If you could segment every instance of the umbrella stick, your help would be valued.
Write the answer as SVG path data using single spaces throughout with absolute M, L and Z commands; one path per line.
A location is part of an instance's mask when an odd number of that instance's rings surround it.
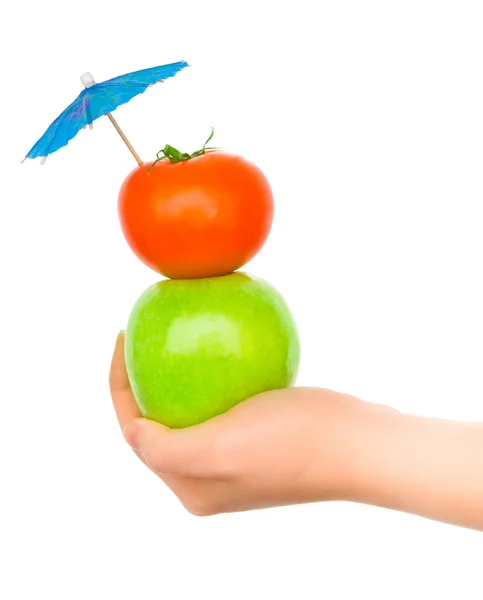
M 142 161 L 125 135 L 114 118 L 111 113 L 107 113 L 106 117 L 107 116 L 130 151 L 139 165 L 141 165 Z

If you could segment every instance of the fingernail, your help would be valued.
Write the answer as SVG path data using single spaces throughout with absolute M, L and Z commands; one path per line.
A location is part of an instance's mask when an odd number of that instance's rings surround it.
M 126 331 L 122 330 L 118 333 L 118 334 L 116 338 L 115 347 L 116 349 L 121 341 L 121 337 L 122 339 Z

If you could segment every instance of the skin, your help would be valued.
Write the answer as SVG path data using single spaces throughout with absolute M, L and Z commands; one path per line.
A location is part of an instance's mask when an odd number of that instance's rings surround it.
M 447 421 L 403 414 L 391 408 L 362 401 L 354 397 L 319 388 L 293 388 L 263 393 L 202 424 L 179 430 L 169 429 L 155 422 L 142 418 L 131 391 L 124 362 L 124 336 L 121 332 L 116 343 L 110 374 L 110 387 L 115 410 L 125 439 L 141 460 L 169 486 L 190 513 L 201 516 L 294 504 L 339 500 L 359 502 L 406 512 L 451 524 L 483 530 L 483 424 Z

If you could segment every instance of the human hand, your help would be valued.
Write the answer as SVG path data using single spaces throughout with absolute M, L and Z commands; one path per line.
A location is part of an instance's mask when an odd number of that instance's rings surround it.
M 190 513 L 204 515 L 326 500 L 353 499 L 354 459 L 358 454 L 358 447 L 363 442 L 359 433 L 367 415 L 373 411 L 390 410 L 363 402 L 351 396 L 314 388 L 293 388 L 267 392 L 241 403 L 226 413 L 199 425 L 184 429 L 172 430 L 141 416 L 130 387 L 124 361 L 124 337 L 122 333 L 117 340 L 111 368 L 110 385 L 113 402 L 125 439 L 141 460 L 169 486 Z
M 200 516 L 293 504 L 331 500 L 354 501 L 407 512 L 445 522 L 483 530 L 483 424 L 447 421 L 403 414 L 391 408 L 362 401 L 354 397 L 319 388 L 292 388 L 264 393 L 242 402 L 226 413 L 194 427 L 173 431 L 153 421 L 142 418 L 131 391 L 124 362 L 124 337 L 121 333 L 117 341 L 110 373 L 111 393 L 118 419 L 126 440 L 143 462 L 169 486 L 189 512 Z

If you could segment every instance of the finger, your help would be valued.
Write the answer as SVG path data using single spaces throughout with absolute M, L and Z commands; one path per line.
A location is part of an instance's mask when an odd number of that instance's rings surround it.
M 126 369 L 124 357 L 124 332 L 121 332 L 117 338 L 114 352 L 112 360 L 109 378 L 110 391 L 114 407 L 121 429 L 124 429 L 127 424 L 134 419 L 141 417 L 142 415 L 135 401 L 130 385 Z
M 142 418 L 138 418 L 127 424 L 124 430 L 124 436 L 128 444 L 142 455 L 149 467 L 157 473 L 173 474 L 183 477 L 191 477 L 198 478 L 223 476 L 219 454 L 217 450 L 217 437 L 216 430 L 203 424 L 181 429 L 170 429 L 154 421 Z

